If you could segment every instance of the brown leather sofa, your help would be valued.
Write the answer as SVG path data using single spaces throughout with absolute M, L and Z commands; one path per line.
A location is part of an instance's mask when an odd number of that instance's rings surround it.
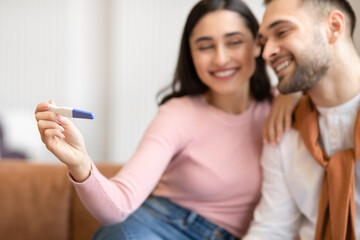
M 0 159 L 0 239 L 22 240 L 26 239 L 43 240 L 84 240 L 89 239 L 100 226 L 100 225 L 87 211 L 79 199 L 69 179 L 66 167 L 61 164 L 36 164 L 25 161 L 8 160 Z M 100 171 L 106 176 L 111 177 L 120 169 L 121 165 L 107 164 L 97 164 Z

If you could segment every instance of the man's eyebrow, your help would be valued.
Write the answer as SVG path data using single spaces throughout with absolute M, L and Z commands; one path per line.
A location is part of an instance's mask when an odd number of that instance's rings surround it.
M 205 36 L 204 37 L 200 37 L 194 41 L 196 42 L 194 43 L 197 43 L 203 41 L 209 41 L 213 40 L 213 38 Z M 244 36 L 245 34 L 241 32 L 235 31 L 237 32 L 232 32 L 225 34 L 225 38 L 230 37 L 236 35 L 242 35 Z
M 286 20 L 280 20 L 276 21 L 269 25 L 267 28 L 269 30 L 279 25 L 284 24 L 291 23 L 290 21 Z
M 290 21 L 286 20 L 280 20 L 276 21 L 271 24 L 267 27 L 267 30 L 271 30 L 271 29 L 276 27 L 277 26 L 282 24 L 286 24 L 291 23 Z M 261 41 L 265 39 L 265 37 L 260 33 L 258 33 L 257 36 L 258 41 Z

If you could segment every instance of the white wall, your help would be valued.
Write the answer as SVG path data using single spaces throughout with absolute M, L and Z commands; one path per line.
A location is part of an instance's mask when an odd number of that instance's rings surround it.
M 355 32 L 354 35 L 355 43 L 359 52 L 360 52 L 360 1 L 358 0 L 349 0 L 349 1 L 353 8 L 356 14 L 357 19 Z
M 126 162 L 134 151 L 145 129 L 155 114 L 157 108 L 155 96 L 159 89 L 171 82 L 177 56 L 180 37 L 187 14 L 197 0 L 140 0 L 136 1 L 118 0 L 0 0 L 0 120 L 4 125 L 7 144 L 14 149 L 24 149 L 33 161 L 44 162 L 56 162 L 55 158 L 48 152 L 42 144 L 38 134 L 33 113 L 38 102 L 54 99 L 58 105 L 80 108 L 94 112 L 96 120 L 74 120 L 85 136 L 89 154 L 97 161 Z M 264 10 L 261 0 L 246 0 L 260 21 Z M 351 0 L 360 19 L 359 0 Z M 357 26 L 356 37 L 358 46 L 360 46 L 360 34 Z
M 39 102 L 54 99 L 58 105 L 81 108 L 95 113 L 95 121 L 75 120 L 76 124 L 85 135 L 88 151 L 95 161 L 107 160 L 126 162 L 134 150 L 144 130 L 156 111 L 155 95 L 159 89 L 171 81 L 177 54 L 180 36 L 187 12 L 196 1 L 192 0 L 173 1 L 161 0 L 145 0 L 135 1 L 113 0 L 0 0 L 0 85 L 0 118 L 4 128 L 7 145 L 14 149 L 22 149 L 35 161 L 57 162 L 42 144 L 37 130 L 33 112 Z
M 109 111 L 109 126 L 108 159 L 112 161 L 127 161 L 135 150 L 138 143 L 147 126 L 156 113 L 157 107 L 155 97 L 159 89 L 170 83 L 176 63 L 181 34 L 187 13 L 196 1 L 192 0 L 171 1 L 165 0 L 150 1 L 146 0 L 139 1 L 113 1 L 111 23 L 111 42 L 110 46 L 111 52 L 110 78 L 111 84 L 110 97 L 111 107 L 117 111 Z
M 102 106 L 106 105 L 107 49 L 108 35 L 106 25 L 107 1 L 101 0 L 96 1 L 72 0 L 0 0 L 0 111 L 7 143 L 12 148 L 23 148 L 30 157 L 39 161 L 55 161 L 41 143 L 33 113 L 37 104 L 42 101 L 53 99 L 60 105 L 88 109 L 94 111 L 97 116 L 93 122 L 83 121 L 77 123 L 87 139 L 90 146 L 89 150 L 97 159 L 105 155 L 106 134 L 103 130 L 107 120 L 100 117 L 102 114 L 107 115 Z

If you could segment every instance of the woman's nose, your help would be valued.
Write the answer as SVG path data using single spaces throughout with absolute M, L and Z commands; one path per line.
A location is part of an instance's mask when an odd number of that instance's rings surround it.
M 222 47 L 218 47 L 216 50 L 214 58 L 215 65 L 216 64 L 220 66 L 224 65 L 228 62 L 230 58 L 230 54 L 228 50 L 226 48 Z

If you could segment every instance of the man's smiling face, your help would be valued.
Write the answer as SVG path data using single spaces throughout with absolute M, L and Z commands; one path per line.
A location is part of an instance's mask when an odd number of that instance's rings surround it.
M 263 57 L 267 63 L 275 72 L 279 79 L 278 90 L 284 94 L 308 89 L 315 85 L 325 74 L 329 67 L 329 54 L 323 24 L 313 16 L 317 12 L 311 9 L 311 3 L 304 3 L 300 0 L 273 0 L 267 7 L 262 23 L 259 30 L 259 43 L 264 46 Z

